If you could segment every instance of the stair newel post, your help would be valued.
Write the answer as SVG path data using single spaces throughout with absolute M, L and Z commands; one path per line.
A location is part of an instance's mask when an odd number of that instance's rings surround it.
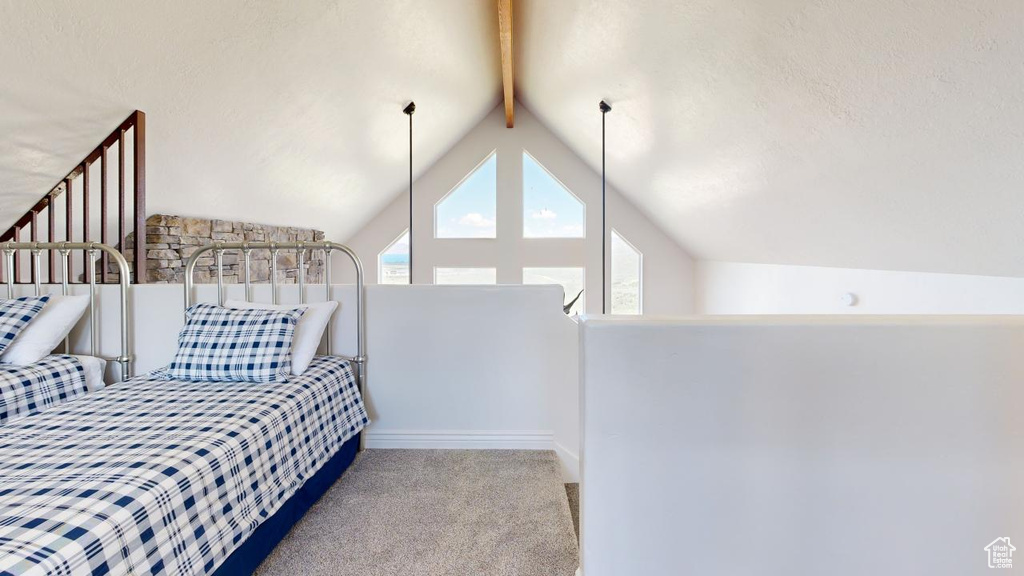
M 135 125 L 133 142 L 134 146 L 134 227 L 135 231 L 134 242 L 134 250 L 135 282 L 139 284 L 145 283 L 146 277 L 146 147 L 146 129 L 145 114 L 137 110 L 134 114 Z

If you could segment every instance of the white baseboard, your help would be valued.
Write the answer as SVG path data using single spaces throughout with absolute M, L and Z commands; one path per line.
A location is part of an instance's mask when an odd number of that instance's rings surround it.
M 549 431 L 441 430 L 369 430 L 366 434 L 366 447 L 373 449 L 504 449 L 549 450 L 554 449 L 553 433 Z
M 563 480 L 568 483 L 580 483 L 580 474 L 579 459 L 578 455 L 570 451 L 559 443 L 553 441 L 553 447 L 559 459 L 561 465 Z

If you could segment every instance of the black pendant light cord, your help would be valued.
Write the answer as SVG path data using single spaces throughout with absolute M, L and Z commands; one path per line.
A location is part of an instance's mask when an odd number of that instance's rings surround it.
M 605 118 L 607 113 L 611 111 L 611 106 L 602 100 L 599 105 L 602 115 L 602 314 L 607 314 L 607 214 L 606 185 L 606 137 Z
M 409 284 L 413 284 L 413 222 L 414 218 L 413 207 L 413 114 L 416 109 L 415 102 L 410 102 L 403 110 L 404 114 L 408 115 L 409 119 L 409 266 Z

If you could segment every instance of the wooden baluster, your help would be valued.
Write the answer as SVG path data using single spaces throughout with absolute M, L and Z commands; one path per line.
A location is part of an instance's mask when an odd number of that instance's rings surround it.
M 14 282 L 18 284 L 22 283 L 21 256 L 21 251 L 17 249 L 14 253 Z M 13 242 L 21 242 L 21 238 L 22 226 L 14 226 L 14 235 Z
M 65 242 L 73 242 L 73 212 L 72 189 L 72 180 L 69 176 L 65 181 L 65 205 L 66 209 L 65 218 Z M 73 283 L 73 266 L 69 270 L 69 276 L 68 281 Z
M 51 193 L 46 206 L 48 223 L 48 242 L 52 243 L 56 241 L 55 231 L 56 227 L 55 220 L 54 197 Z M 51 250 L 49 255 L 48 274 L 48 283 L 55 283 L 56 257 L 55 251 Z
M 34 207 L 31 212 L 30 227 L 30 242 L 38 242 L 38 212 Z M 37 270 L 36 262 L 33 259 L 30 271 L 30 279 L 33 284 L 37 283 L 37 275 L 41 274 L 41 270 Z
M 107 156 L 108 146 L 103 145 L 99 159 L 101 176 L 100 199 L 101 212 L 100 219 L 100 242 L 108 245 L 107 220 L 108 203 L 107 200 Z M 106 251 L 102 251 L 100 263 L 101 269 L 101 283 L 104 284 L 108 283 L 108 279 L 109 257 Z
M 85 161 L 82 165 L 83 193 L 83 211 L 82 242 L 90 242 L 90 203 L 89 194 L 90 186 L 89 163 Z M 94 272 L 93 268 L 94 263 L 87 251 L 83 251 L 82 257 L 83 261 L 84 277 L 84 282 L 89 283 Z

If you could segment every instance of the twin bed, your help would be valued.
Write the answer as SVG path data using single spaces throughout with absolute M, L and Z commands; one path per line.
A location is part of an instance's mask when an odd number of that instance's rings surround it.
M 194 254 L 190 264 L 204 252 L 214 251 L 219 263 L 224 250 L 258 250 L 337 250 L 350 256 L 357 270 L 359 340 L 357 356 L 315 356 L 301 374 L 266 382 L 181 378 L 164 369 L 105 387 L 89 386 L 82 361 L 63 355 L 46 357 L 38 364 L 10 371 L 36 374 L 16 385 L 17 374 L 4 381 L 5 366 L 0 365 L 0 385 L 6 398 L 20 395 L 18 414 L 0 425 L 0 574 L 250 574 L 297 521 L 354 460 L 368 418 L 360 394 L 365 365 L 361 267 L 355 255 L 342 245 L 322 243 L 215 244 Z M 131 356 L 127 349 L 116 360 L 130 373 Z M 53 245 L 34 244 L 29 250 L 61 249 Z M 26 245 L 0 244 L 5 253 Z M 186 284 L 186 303 L 191 303 L 191 278 Z M 185 346 L 187 328 L 196 322 L 188 320 L 180 342 Z M 276 317 L 274 312 L 257 312 L 258 317 Z M 219 301 L 223 303 L 223 282 L 219 282 Z M 241 312 L 216 310 L 229 316 Z

